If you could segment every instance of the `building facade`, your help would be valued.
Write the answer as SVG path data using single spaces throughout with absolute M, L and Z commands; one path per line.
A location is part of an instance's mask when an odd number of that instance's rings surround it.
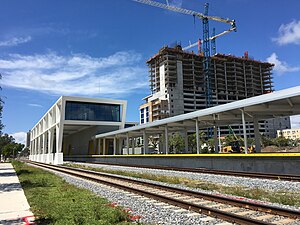
M 173 48 L 164 47 L 155 55 L 147 61 L 149 68 L 149 76 L 151 95 L 144 98 L 145 102 L 140 108 L 140 120 L 141 124 L 165 118 L 187 113 L 206 108 L 207 106 L 207 100 L 205 92 L 205 80 L 203 70 L 203 54 L 199 54 L 183 51 L 179 45 Z M 216 54 L 210 58 L 211 90 L 212 95 L 211 102 L 211 106 L 219 105 L 272 92 L 273 91 L 272 70 L 274 65 L 270 63 L 257 61 L 249 58 L 248 55 L 241 57 L 237 57 L 230 55 Z M 277 128 L 267 129 L 267 125 L 263 122 L 259 122 L 260 130 L 268 136 L 270 135 L 275 137 Z M 279 119 L 283 127 L 290 128 L 289 121 Z M 249 136 L 253 136 L 253 125 L 249 123 Z M 235 131 L 240 132 L 240 130 L 234 128 Z M 224 134 L 226 128 L 224 128 L 222 132 Z M 236 125 L 233 127 L 238 127 L 241 125 Z
M 93 154 L 97 153 L 97 144 L 91 138 L 97 134 L 113 131 L 124 128 L 125 126 L 126 112 L 127 102 L 122 100 L 96 99 L 65 96 L 61 96 L 57 101 L 31 130 L 30 133 L 30 160 L 48 163 L 61 164 L 63 161 L 63 154 L 67 155 L 76 154 L 80 155 Z
M 297 140 L 295 139 L 300 139 L 300 128 L 296 129 L 289 129 L 277 130 L 277 137 L 284 137 L 288 139 Z

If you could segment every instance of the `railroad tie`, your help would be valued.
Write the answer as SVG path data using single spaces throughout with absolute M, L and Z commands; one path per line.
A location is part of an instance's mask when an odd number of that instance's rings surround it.
M 249 210 L 248 211 L 244 211 L 236 213 L 238 215 L 243 216 L 249 214 L 255 213 L 257 211 Z
M 221 203 L 216 203 L 218 204 L 209 205 L 209 207 L 219 207 L 225 205 Z
M 276 215 L 268 214 L 267 215 L 263 215 L 255 218 L 258 220 L 260 220 L 269 219 L 275 216 Z
M 199 219 L 204 222 L 208 222 L 214 220 L 215 220 L 215 218 L 207 216 L 208 217 L 202 218 Z
M 230 212 L 240 209 L 239 207 L 228 207 L 230 208 L 220 209 L 225 212 Z
M 283 219 L 275 222 L 277 223 L 275 224 L 281 225 L 288 224 L 296 221 L 293 221 L 295 220 L 288 218 Z
M 216 224 L 217 225 L 232 225 L 234 223 L 227 222 L 224 222 Z

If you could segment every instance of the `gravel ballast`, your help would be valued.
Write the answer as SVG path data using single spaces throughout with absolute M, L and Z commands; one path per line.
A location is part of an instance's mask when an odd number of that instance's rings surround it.
M 222 175 L 209 174 L 188 172 L 155 169 L 141 168 L 135 167 L 117 166 L 100 164 L 80 163 L 75 164 L 83 165 L 96 168 L 100 168 L 112 170 L 126 171 L 131 172 L 148 173 L 152 174 L 159 175 L 174 177 L 180 177 L 189 179 L 194 180 L 200 180 L 210 182 L 217 184 L 221 184 L 227 186 L 242 186 L 246 188 L 253 189 L 257 188 L 266 190 L 271 191 L 285 191 L 287 190 L 291 192 L 300 192 L 300 182 L 295 182 L 275 180 L 264 179 L 252 178 L 241 177 Z M 65 162 L 68 163 L 75 163 L 73 162 Z
M 64 178 L 67 182 L 79 187 L 88 189 L 108 199 L 108 200 L 126 208 L 130 208 L 132 214 L 141 216 L 140 222 L 147 224 L 164 224 L 168 225 L 179 224 L 220 224 L 224 223 L 224 221 L 213 219 L 209 221 L 205 221 L 206 215 L 189 215 L 193 212 L 187 212 L 189 211 L 182 212 L 174 207 L 169 208 L 160 204 L 156 201 L 141 197 L 122 191 L 104 185 L 67 175 L 58 172 L 54 172 Z M 206 180 L 202 177 L 207 177 L 213 180 L 217 183 L 222 183 L 224 186 L 224 181 L 220 181 L 221 178 L 228 182 L 225 184 L 231 186 L 236 182 L 231 183 L 230 181 L 236 179 L 237 177 L 226 176 L 206 174 L 200 174 L 183 172 L 159 170 L 155 169 L 134 168 L 132 167 L 115 166 L 99 164 L 98 165 L 94 164 L 78 163 L 79 164 L 87 166 L 104 168 L 112 170 L 118 170 L 136 172 L 152 173 L 167 176 L 179 176 L 191 179 L 197 179 Z M 190 188 L 177 184 L 169 184 L 163 183 L 165 185 L 207 193 L 211 194 L 216 192 Z M 237 178 L 242 180 L 244 179 L 248 180 L 248 187 L 251 187 L 251 183 L 255 183 L 258 181 L 264 181 L 259 179 L 243 178 Z M 281 182 L 286 183 L 297 184 L 297 183 L 282 181 L 271 181 L 272 190 L 281 190 L 274 188 L 274 185 Z M 163 184 L 162 182 L 153 181 L 137 178 L 131 178 L 137 180 L 141 180 L 153 183 Z M 298 208 L 293 207 L 267 203 L 268 204 L 276 206 L 294 209 Z M 257 216 L 262 213 L 256 212 Z M 236 184 L 241 186 L 241 183 Z M 256 201 L 263 203 L 262 201 Z
M 186 212 L 180 212 L 181 210 L 175 206 L 171 208 L 166 208 L 162 206 L 156 201 L 145 198 L 141 196 L 137 196 L 127 192 L 123 191 L 90 181 L 85 180 L 68 175 L 58 172 L 53 172 L 60 176 L 69 183 L 81 188 L 84 188 L 90 190 L 95 193 L 100 195 L 108 200 L 113 203 L 117 203 L 117 205 L 122 206 L 126 209 L 130 209 L 130 214 L 141 216 L 141 217 L 138 221 L 143 223 L 148 224 L 180 225 L 207 224 L 207 222 L 200 220 L 208 217 L 205 215 L 188 215 L 193 212 L 184 211 Z M 208 224 L 220 224 L 224 222 L 224 221 L 217 219 L 212 219 Z M 176 210 L 179 210 L 177 213 Z

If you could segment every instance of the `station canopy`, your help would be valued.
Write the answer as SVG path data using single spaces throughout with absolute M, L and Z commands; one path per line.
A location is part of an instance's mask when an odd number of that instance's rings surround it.
M 129 134 L 131 136 L 141 136 L 143 132 L 150 134 L 156 134 L 164 132 L 166 125 L 169 131 L 169 132 L 182 130 L 195 131 L 195 122 L 198 121 L 200 129 L 216 126 L 235 124 L 242 124 L 242 114 L 244 114 L 245 122 L 251 122 L 255 119 L 261 120 L 300 114 L 300 86 L 282 90 L 258 96 L 236 101 L 229 103 L 212 107 L 205 109 L 160 120 L 132 127 L 96 135 L 94 138 L 105 138 L 124 137 Z

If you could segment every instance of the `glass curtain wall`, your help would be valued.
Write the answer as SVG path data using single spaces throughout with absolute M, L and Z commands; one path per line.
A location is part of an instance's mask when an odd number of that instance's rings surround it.
M 66 104 L 65 116 L 65 120 L 74 120 L 95 121 L 105 121 L 120 122 L 120 105 L 107 104 L 91 103 L 77 102 L 67 101 Z

